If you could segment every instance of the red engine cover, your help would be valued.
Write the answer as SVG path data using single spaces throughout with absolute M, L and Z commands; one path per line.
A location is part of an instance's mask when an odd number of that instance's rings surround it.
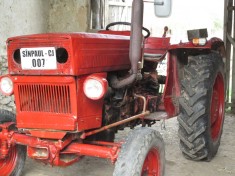
M 23 36 L 16 37 L 10 38 L 7 41 L 9 74 L 32 75 L 78 75 L 119 70 L 126 69 L 130 69 L 129 54 L 129 46 L 130 40 L 128 36 L 102 34 L 80 33 L 60 34 L 62 33 L 55 33 L 51 34 L 39 34 Z M 20 61 L 17 63 L 14 59 L 17 49 L 18 51 L 22 48 L 41 48 L 44 47 L 52 47 L 56 49 L 62 47 L 66 49 L 68 53 L 68 59 L 66 63 L 61 63 L 57 62 L 57 68 L 53 70 L 44 70 L 36 69 L 32 70 L 28 69 L 22 69 L 22 65 Z

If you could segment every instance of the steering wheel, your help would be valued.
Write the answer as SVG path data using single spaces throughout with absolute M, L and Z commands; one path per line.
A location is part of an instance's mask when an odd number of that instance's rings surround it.
M 112 23 L 111 23 L 106 26 L 106 30 L 111 30 L 109 28 L 116 25 L 124 25 L 131 26 L 131 23 L 127 22 L 114 22 Z M 148 34 L 144 36 L 144 38 L 148 38 L 150 36 L 150 32 L 147 28 L 143 27 L 142 26 L 142 30 L 143 30 Z

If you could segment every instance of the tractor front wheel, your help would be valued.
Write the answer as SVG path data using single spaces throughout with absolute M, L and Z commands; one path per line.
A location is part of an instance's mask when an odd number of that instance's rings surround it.
M 220 142 L 223 127 L 224 119 L 224 104 L 225 96 L 224 75 L 223 62 L 221 56 L 217 53 L 210 53 L 204 55 L 190 56 L 188 60 L 188 65 L 184 69 L 184 78 L 181 83 L 182 83 L 182 87 L 181 98 L 179 99 L 180 115 L 178 116 L 179 126 L 179 130 L 180 146 L 183 153 L 186 158 L 193 160 L 204 160 L 209 161 L 216 155 Z
M 9 150 L 8 155 L 4 158 L 1 159 L 1 152 L 0 155 L 0 175 L 9 176 L 20 176 L 22 172 L 24 165 L 26 157 L 26 149 L 24 146 L 18 145 L 12 145 Z M 2 124 L 8 122 L 15 122 L 15 115 L 9 111 L 3 110 L 0 109 L 0 124 Z M 0 138 L 0 147 L 1 147 L 4 141 L 3 142 Z M 0 132 L 1 134 L 1 130 L 0 128 Z
M 123 145 L 119 154 L 115 167 L 113 175 L 116 176 L 164 176 L 165 160 L 165 155 L 164 142 L 159 132 L 148 128 L 140 128 L 135 130 L 134 130 L 128 135 L 127 139 Z

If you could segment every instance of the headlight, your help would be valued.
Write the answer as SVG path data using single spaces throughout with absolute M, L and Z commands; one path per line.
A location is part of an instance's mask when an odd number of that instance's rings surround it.
M 83 89 L 84 92 L 87 97 L 93 100 L 97 100 L 102 98 L 105 94 L 107 90 L 107 80 L 103 78 L 96 76 L 92 76 L 88 77 L 84 82 Z
M 5 95 L 11 95 L 13 92 L 13 84 L 12 80 L 8 77 L 2 77 L 0 80 L 0 88 L 1 92 Z

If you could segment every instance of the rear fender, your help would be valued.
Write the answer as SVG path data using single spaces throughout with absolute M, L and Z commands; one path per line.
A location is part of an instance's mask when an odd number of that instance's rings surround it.
M 180 81 L 181 81 L 184 75 L 183 70 L 184 66 L 187 65 L 188 61 L 188 56 L 190 55 L 205 54 L 209 52 L 218 52 L 221 56 L 223 60 L 224 64 L 226 59 L 226 54 L 225 50 L 224 43 L 221 39 L 217 38 L 212 38 L 203 46 L 196 46 L 191 43 L 193 42 L 181 43 L 180 43 L 176 45 L 172 45 L 170 46 L 168 51 L 167 74 L 166 82 L 163 96 L 164 106 L 169 118 L 176 116 L 179 114 L 179 110 L 178 99 L 180 97 L 181 93 Z

